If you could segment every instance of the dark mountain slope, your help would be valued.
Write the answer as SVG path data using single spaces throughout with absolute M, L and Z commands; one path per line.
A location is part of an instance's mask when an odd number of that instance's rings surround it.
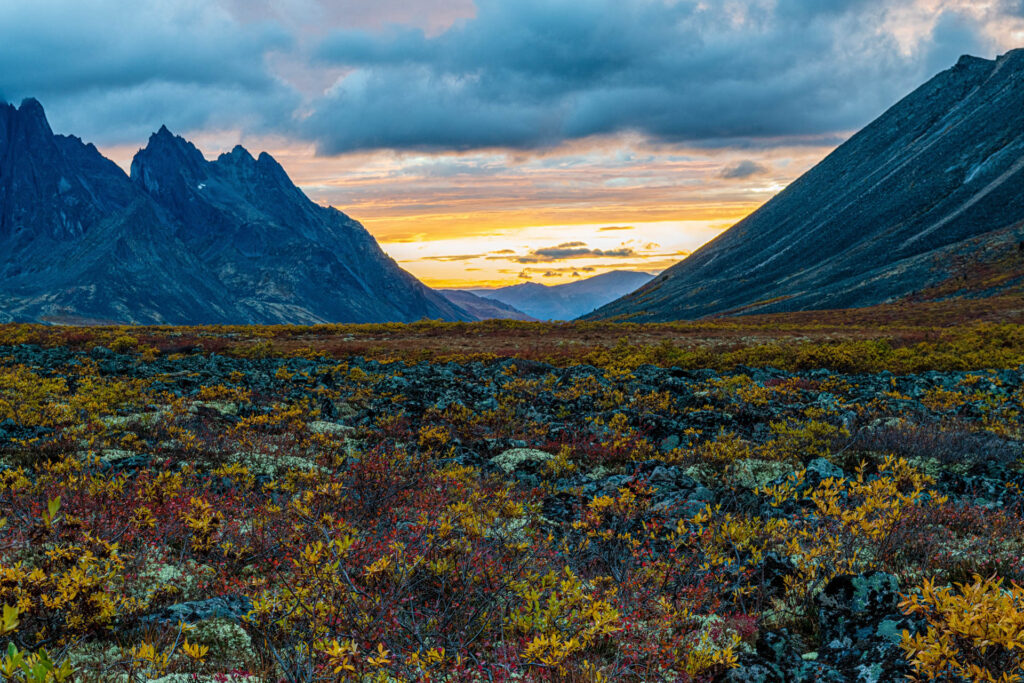
M 398 267 L 359 224 L 338 211 L 311 203 L 268 154 L 254 159 L 241 147 L 211 163 L 192 145 L 162 128 L 133 162 L 133 178 L 80 139 L 52 134 L 40 104 L 28 99 L 18 108 L 0 103 L 0 320 L 107 321 L 138 323 L 285 323 L 406 321 L 428 318 L 460 320 L 472 317 Z
M 399 267 L 360 224 L 339 211 L 313 203 L 291 181 L 281 166 L 266 152 L 255 159 L 241 146 L 209 163 L 192 144 L 162 128 L 134 158 L 131 169 L 133 182 L 169 211 L 181 227 L 178 234 L 227 289 L 233 299 L 250 309 L 254 320 L 270 322 L 282 318 L 303 322 L 347 321 L 366 322 L 383 320 L 408 321 L 425 317 L 451 320 L 472 318 Z
M 104 321 L 141 322 L 190 321 L 209 323 L 245 319 L 241 309 L 235 309 L 176 235 L 163 209 L 133 186 L 125 172 L 79 138 L 53 135 L 39 103 L 28 99 L 18 108 L 0 104 L 0 320 L 78 319 Z
M 1024 217 L 1024 50 L 1016 50 L 994 60 L 966 57 L 916 90 L 856 135 L 761 208 L 643 288 L 586 316 L 593 319 L 673 320 L 731 313 L 766 312 L 865 306 L 896 300 L 946 283 L 953 274 L 947 266 L 952 255 L 968 255 L 980 247 L 974 238 L 983 236 L 1012 246 L 1024 238 L 1021 222 Z
M 28 99 L 18 108 L 0 102 L 0 244 L 11 249 L 39 238 L 61 241 L 80 236 L 97 223 L 132 203 L 137 195 L 122 170 L 112 162 L 102 157 L 93 145 L 85 145 L 77 138 L 53 135 L 42 108 L 36 100 Z

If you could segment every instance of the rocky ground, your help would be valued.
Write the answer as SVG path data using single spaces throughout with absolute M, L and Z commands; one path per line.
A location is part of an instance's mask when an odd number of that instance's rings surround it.
M 150 354 L 23 345 L 0 347 L 0 514 L 7 517 L 0 541 L 0 602 L 20 611 L 1 638 L 21 652 L 45 652 L 84 680 L 187 680 L 193 674 L 272 680 L 609 680 L 892 681 L 913 674 L 959 680 L 1020 672 L 1018 649 L 955 624 L 950 608 L 976 577 L 1019 581 L 1024 570 L 1022 431 L 1024 368 L 896 375 L 743 367 L 724 372 L 643 365 L 630 371 L 581 365 L 561 367 L 515 358 L 488 362 L 410 363 L 312 357 L 241 358 L 206 353 Z M 976 622 L 1007 623 L 1024 611 L 1023 597 L 977 581 L 977 596 L 1009 595 Z M 950 588 L 943 600 L 929 598 L 930 585 Z

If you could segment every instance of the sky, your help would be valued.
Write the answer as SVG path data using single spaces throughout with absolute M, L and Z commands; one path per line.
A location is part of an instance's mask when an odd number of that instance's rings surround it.
M 15 103 L 30 95 L 42 101 L 54 131 L 78 135 L 127 168 L 134 153 L 161 124 L 195 142 L 211 158 L 237 144 L 273 154 L 313 200 L 337 207 L 363 223 L 391 256 L 431 286 L 498 286 L 531 280 L 552 285 L 614 269 L 660 271 L 676 262 L 748 214 L 910 91 L 966 53 L 991 58 L 1024 44 L 1024 0 L 385 0 L 37 0 L 0 2 L 0 98 Z

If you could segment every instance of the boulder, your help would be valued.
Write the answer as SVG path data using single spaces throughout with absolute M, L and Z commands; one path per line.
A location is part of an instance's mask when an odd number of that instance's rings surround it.
M 510 475 L 518 472 L 529 473 L 535 472 L 543 463 L 554 458 L 552 454 L 540 450 L 527 448 L 511 448 L 490 459 L 490 463 Z

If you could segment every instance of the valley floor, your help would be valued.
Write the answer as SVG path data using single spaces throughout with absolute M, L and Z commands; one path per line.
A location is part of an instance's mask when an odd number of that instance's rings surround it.
M 1024 333 L 1016 301 L 988 301 L 965 311 L 942 305 L 658 325 L 485 323 L 253 328 L 64 328 L 0 325 L 0 681 L 165 681 L 414 681 L 799 681 L 992 680 L 1021 674 L 1024 653 L 1024 533 Z

